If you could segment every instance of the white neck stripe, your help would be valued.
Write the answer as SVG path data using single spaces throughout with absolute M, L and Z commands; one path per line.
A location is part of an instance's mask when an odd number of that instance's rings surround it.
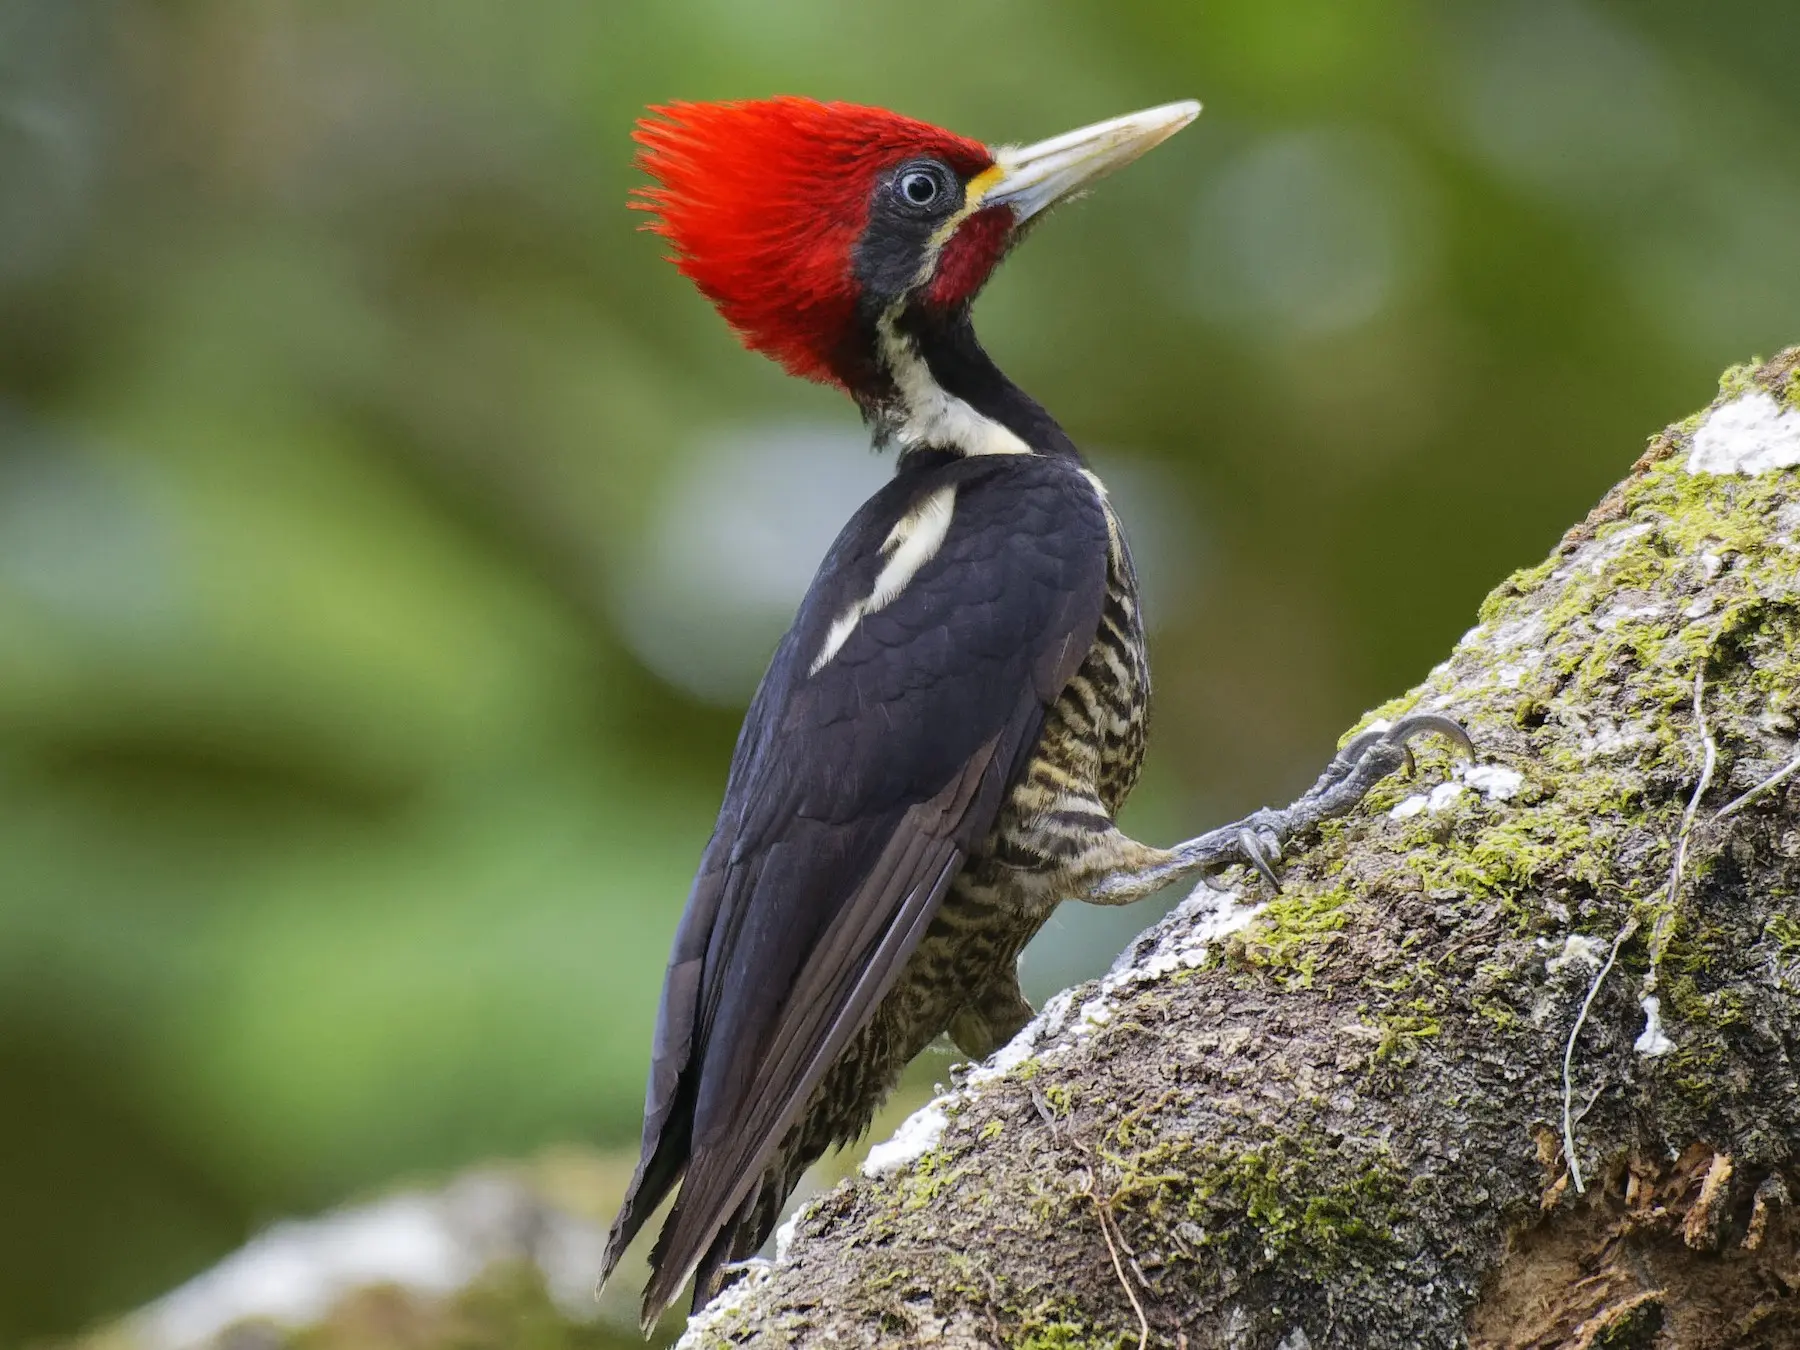
M 898 394 L 896 413 L 883 419 L 885 428 L 903 451 L 916 448 L 935 447 L 969 455 L 1033 453 L 1030 446 L 1008 428 L 943 389 L 933 377 L 914 340 L 896 329 L 893 311 L 877 320 L 877 334 L 886 367 Z

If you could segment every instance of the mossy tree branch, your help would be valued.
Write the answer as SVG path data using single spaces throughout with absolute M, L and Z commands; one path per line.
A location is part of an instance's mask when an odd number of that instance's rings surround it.
M 1723 817 L 1719 810 L 1793 760 L 1800 689 L 1800 348 L 1760 367 L 1733 370 L 1709 411 L 1665 432 L 1550 559 L 1503 582 L 1445 664 L 1371 719 L 1425 709 L 1461 718 L 1482 750 L 1475 769 L 1424 749 L 1417 779 L 1391 782 L 1286 866 L 1285 889 L 1246 925 L 1199 897 L 1136 942 L 1109 978 L 1058 1000 L 1008 1051 L 913 1123 L 930 1147 L 875 1176 L 850 1180 L 810 1205 L 780 1260 L 732 1288 L 688 1333 L 692 1345 L 878 1344 L 1301 1347 L 1800 1345 L 1800 1225 L 1789 1214 L 1800 1134 L 1800 806 L 1788 778 Z M 1718 752 L 1710 786 L 1696 800 L 1707 736 Z M 1691 802 L 1686 858 L 1671 885 L 1673 853 Z

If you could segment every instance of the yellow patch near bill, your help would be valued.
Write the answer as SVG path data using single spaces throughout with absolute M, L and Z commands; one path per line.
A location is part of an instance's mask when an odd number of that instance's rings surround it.
M 982 209 L 986 196 L 1006 177 L 1006 170 L 996 163 L 972 178 L 965 187 L 965 200 L 963 206 L 930 236 L 928 247 L 931 252 L 931 265 L 935 267 L 936 253 L 968 218 Z

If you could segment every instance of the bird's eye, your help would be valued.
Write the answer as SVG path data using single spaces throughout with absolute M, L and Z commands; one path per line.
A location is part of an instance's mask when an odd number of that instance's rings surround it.
M 910 204 L 917 207 L 929 206 L 937 200 L 942 190 L 938 177 L 927 170 L 917 169 L 903 174 L 899 181 L 900 191 Z

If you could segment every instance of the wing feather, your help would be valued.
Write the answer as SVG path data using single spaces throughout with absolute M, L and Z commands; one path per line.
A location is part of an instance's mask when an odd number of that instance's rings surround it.
M 743 1204 L 814 1090 L 899 977 L 971 847 L 990 829 L 1005 791 L 1034 745 L 1045 713 L 1090 649 L 1104 601 L 1107 533 L 1101 501 L 1072 464 L 1007 456 L 1008 463 L 959 460 L 903 471 L 859 512 L 833 547 L 757 695 L 739 739 L 724 805 L 675 939 L 658 1020 L 640 1162 L 608 1243 L 605 1272 L 678 1179 L 682 1190 L 653 1255 L 647 1313 L 666 1306 Z M 883 563 L 882 542 L 910 505 L 948 484 L 957 503 L 942 546 L 900 593 L 864 617 L 821 666 L 815 660 L 835 621 L 868 592 Z

